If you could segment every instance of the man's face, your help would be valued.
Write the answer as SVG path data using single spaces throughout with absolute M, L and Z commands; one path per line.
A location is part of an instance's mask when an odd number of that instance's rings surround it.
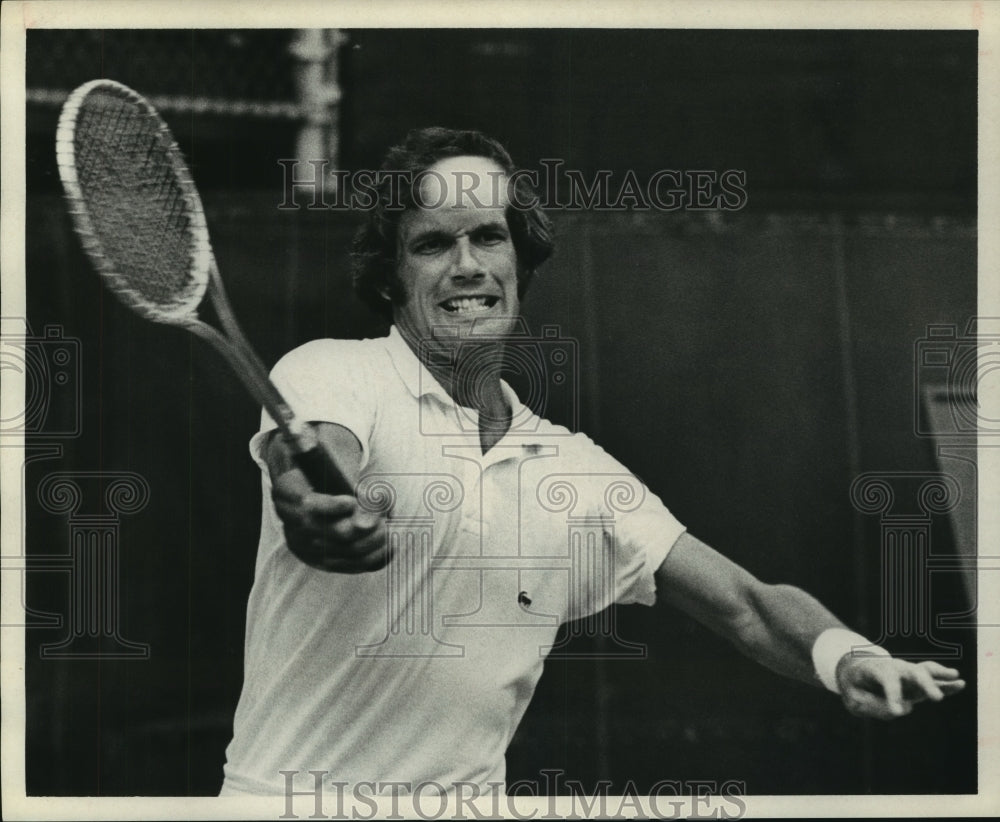
M 474 324 L 476 335 L 495 337 L 507 334 L 519 312 L 517 289 L 517 260 L 505 214 L 507 181 L 500 166 L 484 157 L 465 156 L 445 159 L 429 168 L 420 189 L 423 208 L 408 210 L 399 224 L 397 274 L 405 300 L 394 306 L 394 322 L 414 350 L 419 350 L 420 342 L 435 338 L 443 340 L 468 337 Z

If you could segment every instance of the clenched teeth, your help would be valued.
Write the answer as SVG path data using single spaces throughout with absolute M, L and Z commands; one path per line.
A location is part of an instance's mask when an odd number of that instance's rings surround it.
M 455 313 L 466 313 L 483 311 L 493 307 L 499 299 L 495 297 L 463 297 L 459 298 L 453 298 L 440 303 L 445 310 Z

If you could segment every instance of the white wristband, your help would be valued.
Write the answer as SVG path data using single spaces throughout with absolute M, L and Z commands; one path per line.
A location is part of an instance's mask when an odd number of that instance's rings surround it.
M 812 649 L 812 658 L 817 677 L 827 689 L 836 693 L 840 693 L 836 677 L 837 666 L 844 655 L 857 651 L 865 655 L 892 656 L 889 652 L 857 633 L 842 628 L 831 628 L 822 632 L 816 640 Z

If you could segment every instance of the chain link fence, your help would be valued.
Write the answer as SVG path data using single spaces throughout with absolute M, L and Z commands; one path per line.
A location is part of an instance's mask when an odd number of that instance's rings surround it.
M 98 77 L 113 77 L 141 91 L 167 110 L 207 111 L 237 116 L 300 117 L 295 78 L 298 61 L 290 48 L 298 33 L 292 30 L 223 31 L 219 30 L 57 30 L 36 33 L 28 38 L 28 103 L 59 105 L 79 83 Z

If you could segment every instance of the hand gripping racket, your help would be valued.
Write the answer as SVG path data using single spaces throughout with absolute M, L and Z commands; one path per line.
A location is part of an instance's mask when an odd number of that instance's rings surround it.
M 151 321 L 180 326 L 207 341 L 225 358 L 253 397 L 276 422 L 298 466 L 318 493 L 353 494 L 353 489 L 321 444 L 311 424 L 299 420 L 270 380 L 267 371 L 241 331 L 227 299 L 213 255 L 201 200 L 175 139 L 153 106 L 136 92 L 115 81 L 100 79 L 84 84 L 72 93 L 62 108 L 56 136 L 57 163 L 75 229 L 91 261 L 111 291 L 127 306 Z M 221 330 L 200 320 L 196 311 L 207 293 Z

